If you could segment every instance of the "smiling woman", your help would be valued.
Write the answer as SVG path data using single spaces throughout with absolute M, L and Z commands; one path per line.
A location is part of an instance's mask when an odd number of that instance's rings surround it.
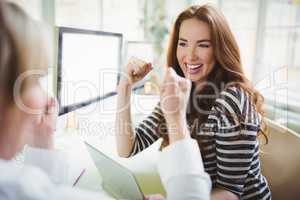
M 244 199 L 271 198 L 270 191 L 266 180 L 262 175 L 259 168 L 258 145 L 257 135 L 261 134 L 265 135 L 265 130 L 262 107 L 263 98 L 254 88 L 245 75 L 240 56 L 239 47 L 229 26 L 223 14 L 212 6 L 205 5 L 203 6 L 192 6 L 180 14 L 176 20 L 170 39 L 168 52 L 167 65 L 172 66 L 179 75 L 189 79 L 193 82 L 188 111 L 186 115 L 192 137 L 198 140 L 206 172 L 210 174 L 213 184 L 212 199 L 234 199 L 239 198 Z M 163 145 L 168 145 L 168 137 L 163 135 L 164 141 Z M 251 127 L 243 126 L 248 123 Z
M 122 129 L 126 134 L 117 137 L 118 149 L 121 156 L 133 156 L 146 148 L 160 138 L 163 138 L 162 149 L 172 143 L 174 133 L 190 134 L 199 144 L 205 171 L 209 174 L 212 181 L 211 199 L 215 200 L 222 199 L 271 199 L 271 195 L 267 181 L 261 173 L 259 154 L 259 142 L 257 136 L 261 134 L 265 136 L 265 128 L 262 109 L 263 99 L 246 77 L 242 66 L 239 48 L 226 20 L 220 11 L 209 5 L 192 6 L 180 13 L 176 20 L 170 36 L 167 58 L 167 66 L 172 67 L 179 76 L 192 81 L 190 100 L 185 102 L 187 105 L 178 104 L 178 92 L 175 86 L 169 93 L 168 97 L 162 98 L 162 93 L 160 102 L 149 116 L 136 127 L 134 132 L 126 127 Z M 119 91 L 118 103 L 120 108 L 130 100 L 130 92 L 127 88 L 124 93 Z M 131 124 L 130 117 L 130 108 L 126 107 L 125 111 L 120 112 L 117 119 L 125 124 Z M 151 70 L 145 63 L 143 76 Z M 174 108 L 174 112 L 166 112 L 166 108 Z M 123 83 L 122 89 L 127 87 Z M 187 107 L 186 112 L 181 111 Z

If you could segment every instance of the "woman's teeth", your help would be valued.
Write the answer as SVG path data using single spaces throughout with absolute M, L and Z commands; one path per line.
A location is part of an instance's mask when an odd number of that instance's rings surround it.
M 188 73 L 193 74 L 197 73 L 202 69 L 200 68 L 204 65 L 202 64 L 198 65 L 194 65 L 186 64 Z

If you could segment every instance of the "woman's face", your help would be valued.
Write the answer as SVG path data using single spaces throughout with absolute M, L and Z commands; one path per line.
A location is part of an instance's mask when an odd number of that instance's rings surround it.
M 210 30 L 208 24 L 199 20 L 195 18 L 191 18 L 183 21 L 180 27 L 179 34 L 179 39 L 177 49 L 177 57 L 180 67 L 184 74 L 184 76 L 194 82 L 201 81 L 205 80 L 207 76 L 214 66 L 215 62 L 214 54 L 210 35 Z

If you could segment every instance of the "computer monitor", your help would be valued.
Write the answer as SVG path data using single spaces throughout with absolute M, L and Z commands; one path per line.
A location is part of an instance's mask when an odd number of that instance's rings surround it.
M 109 32 L 86 30 L 74 28 L 60 27 L 58 29 L 58 66 L 57 89 L 57 95 L 60 106 L 60 115 L 66 113 L 104 98 L 112 95 L 116 93 L 116 88 L 119 78 L 121 66 L 121 61 L 122 45 L 123 39 L 122 34 Z

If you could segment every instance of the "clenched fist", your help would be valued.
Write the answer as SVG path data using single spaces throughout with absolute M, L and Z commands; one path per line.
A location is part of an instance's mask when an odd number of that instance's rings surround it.
M 152 70 L 152 66 L 151 63 L 147 63 L 144 61 L 140 59 L 136 58 L 131 58 L 127 64 L 125 74 L 127 76 L 123 78 L 123 81 L 127 81 L 130 85 L 132 85 L 137 82 L 141 80 Z
M 191 84 L 190 80 L 181 77 L 177 75 L 173 68 L 169 67 L 166 72 L 164 79 L 164 81 L 161 87 L 161 91 L 160 100 L 162 110 L 166 119 L 167 123 L 176 123 L 181 120 L 184 120 L 186 115 L 186 111 L 189 99 L 190 92 L 191 88 Z

